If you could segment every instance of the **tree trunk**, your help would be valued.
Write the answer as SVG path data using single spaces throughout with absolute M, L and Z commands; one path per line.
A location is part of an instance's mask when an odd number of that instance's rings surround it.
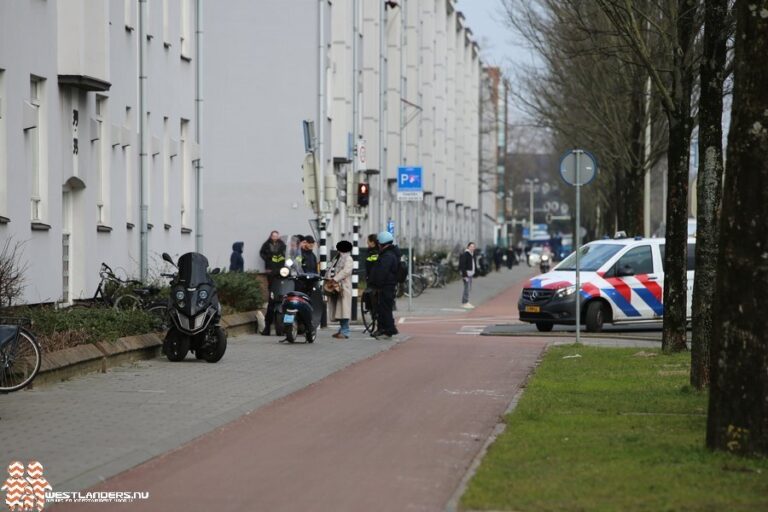
M 664 296 L 664 309 L 662 349 L 665 353 L 686 350 L 687 241 L 688 184 L 692 120 L 690 116 L 693 81 L 693 45 L 695 6 L 694 0 L 679 0 L 676 24 L 676 37 L 677 47 L 674 56 L 672 87 L 674 111 L 667 113 L 669 123 L 668 180 Z
M 723 201 L 719 255 L 712 337 L 710 398 L 707 428 L 707 447 L 739 453 L 768 455 L 768 321 L 766 291 L 768 287 L 768 128 L 768 70 L 764 59 L 768 52 L 768 15 L 768 1 L 749 2 L 738 0 L 735 5 L 737 25 L 735 43 L 734 93 Z
M 691 347 L 691 385 L 700 391 L 709 384 L 709 343 L 712 333 L 712 305 L 714 300 L 719 232 L 717 223 L 720 209 L 723 163 L 722 133 L 723 87 L 725 71 L 727 31 L 727 0 L 705 0 L 705 21 L 702 64 L 700 70 L 701 93 L 699 103 L 699 169 L 697 193 L 698 212 L 697 217 L 697 233 L 696 270 L 693 293 L 692 316 L 693 327 Z

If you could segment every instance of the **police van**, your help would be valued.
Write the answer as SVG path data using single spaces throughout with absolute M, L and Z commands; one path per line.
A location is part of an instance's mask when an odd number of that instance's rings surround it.
M 665 238 L 646 239 L 638 237 L 634 239 L 622 238 L 599 240 L 583 245 L 580 250 L 581 319 L 588 332 L 600 332 L 606 323 L 623 324 L 658 321 L 663 317 L 664 308 L 663 303 Z M 575 324 L 575 252 L 549 272 L 536 276 L 525 283 L 518 305 L 520 321 L 536 324 L 538 330 L 544 332 L 551 331 L 555 324 Z M 687 256 L 687 318 L 691 318 L 691 311 L 695 253 L 695 238 L 689 238 Z

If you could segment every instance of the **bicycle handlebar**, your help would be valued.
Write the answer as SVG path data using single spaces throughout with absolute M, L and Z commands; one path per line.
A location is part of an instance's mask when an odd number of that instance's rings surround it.
M 173 278 L 177 275 L 176 274 L 160 273 L 161 277 L 172 278 Z

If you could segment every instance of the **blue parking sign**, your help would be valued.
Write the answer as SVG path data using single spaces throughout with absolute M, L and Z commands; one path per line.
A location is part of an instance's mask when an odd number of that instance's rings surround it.
M 423 200 L 423 192 L 422 167 L 398 167 L 397 192 L 397 198 L 401 201 L 419 201 Z

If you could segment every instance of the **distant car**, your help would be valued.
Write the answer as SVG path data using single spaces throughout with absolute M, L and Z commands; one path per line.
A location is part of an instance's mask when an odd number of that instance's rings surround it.
M 543 247 L 533 247 L 530 251 L 528 255 L 528 266 L 535 266 L 539 264 L 541 259 L 541 256 L 543 252 Z

